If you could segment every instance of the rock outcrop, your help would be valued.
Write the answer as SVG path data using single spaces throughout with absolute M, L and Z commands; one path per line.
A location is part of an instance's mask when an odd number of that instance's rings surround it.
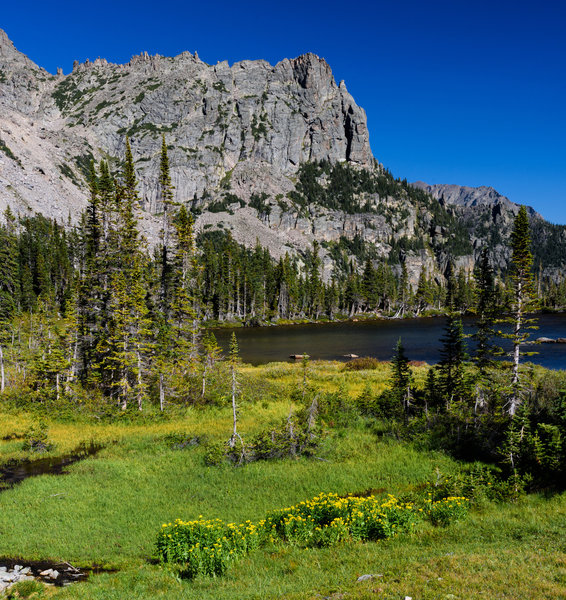
M 411 185 L 426 192 L 446 207 L 454 211 L 460 221 L 467 229 L 477 257 L 478 252 L 486 244 L 490 246 L 493 262 L 496 268 L 505 269 L 511 257 L 511 251 L 508 243 L 515 217 L 519 210 L 520 206 L 490 187 L 483 186 L 475 187 L 441 184 L 432 185 L 419 181 Z M 534 242 L 533 249 L 537 268 L 542 268 L 546 276 L 560 281 L 566 262 L 566 230 L 564 226 L 550 224 L 531 207 L 527 207 Z
M 236 240 L 252 247 L 258 240 L 275 257 L 310 250 L 315 239 L 322 243 L 321 254 L 327 279 L 332 272 L 329 245 L 360 239 L 371 246 L 374 258 L 387 258 L 396 242 L 405 240 L 402 252 L 412 283 L 416 283 L 422 266 L 442 274 L 448 255 L 442 246 L 459 235 L 445 224 L 454 222 L 453 209 L 466 224 L 476 251 L 466 249 L 460 252 L 456 263 L 469 271 L 484 240 L 479 229 L 469 226 L 473 215 L 482 214 L 508 228 L 515 210 L 514 205 L 490 188 L 468 188 L 414 184 L 431 195 L 421 205 L 398 185 L 376 192 L 356 191 L 359 211 L 309 201 L 300 207 L 293 200 L 304 163 L 346 164 L 353 170 L 385 173 L 371 153 L 365 112 L 355 102 L 342 81 L 337 85 L 327 62 L 310 53 L 272 65 L 261 60 L 209 65 L 187 51 L 175 57 L 137 55 L 124 65 L 112 64 L 103 59 L 74 64 L 71 74 L 49 74 L 18 51 L 0 29 L 0 213 L 9 206 L 14 213 L 25 216 L 38 212 L 64 223 L 75 222 L 86 205 L 85 178 L 91 160 L 106 159 L 115 173 L 120 171 L 127 136 L 131 139 L 143 208 L 142 227 L 151 244 L 158 239 L 161 204 L 158 182 L 159 158 L 162 136 L 166 138 L 176 199 L 198 213 L 197 230 L 229 229 Z M 437 209 L 427 211 L 432 197 L 441 202 L 442 226 L 434 222 Z M 266 207 L 263 213 L 252 206 L 258 197 Z M 501 266 L 508 260 L 508 251 L 501 245 Z M 329 189 L 327 177 L 323 174 L 318 182 Z
M 68 76 L 51 76 L 17 51 L 4 32 L 0 32 L 0 105 L 4 108 L 0 131 L 3 142 L 17 159 L 17 165 L 27 176 L 16 176 L 12 167 L 5 185 L 11 185 L 12 204 L 25 209 L 28 195 L 25 188 L 35 184 L 33 173 L 41 169 L 47 177 L 66 177 L 76 188 L 77 210 L 84 200 L 81 188 L 85 166 L 91 158 L 107 158 L 118 163 L 123 154 L 126 134 L 130 136 L 140 178 L 144 208 L 150 212 L 160 211 L 157 189 L 157 155 L 162 134 L 169 144 L 172 176 L 179 201 L 187 201 L 217 189 L 223 179 L 256 169 L 256 178 L 261 178 L 263 170 L 269 170 L 278 190 L 285 187 L 283 179 L 293 176 L 302 162 L 324 160 L 335 162 L 345 161 L 367 167 L 373 165 L 364 110 L 358 107 L 344 85 L 337 86 L 328 63 L 311 53 L 292 60 L 286 59 L 274 66 L 264 61 L 242 61 L 230 66 L 225 62 L 210 66 L 188 51 L 174 58 L 143 54 L 132 58 L 128 64 L 116 65 L 100 59 L 76 65 Z M 3 204 L 8 203 L 10 192 L 1 193 Z M 50 182 L 57 188 L 67 187 L 57 182 Z M 22 133 L 26 144 L 17 143 Z M 42 211 L 58 218 L 46 207 Z M 44 166 L 45 158 L 52 163 Z

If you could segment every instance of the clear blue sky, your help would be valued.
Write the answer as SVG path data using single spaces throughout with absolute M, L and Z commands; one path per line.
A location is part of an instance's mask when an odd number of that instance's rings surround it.
M 59 65 L 68 73 L 74 61 L 103 57 L 113 62 L 125 62 L 141 51 L 171 55 L 195 50 L 206 63 L 262 58 L 272 63 L 310 51 L 324 57 L 332 67 L 337 82 L 343 78 L 355 99 L 367 112 L 373 154 L 398 176 L 435 183 L 492 186 L 515 202 L 530 204 L 552 222 L 566 223 L 566 0 L 512 1 L 361 0 L 357 2 L 333 1 L 215 1 L 210 3 L 166 0 L 72 2 L 57 0 L 23 2 L 4 2 L 0 14 L 0 25 L 23 53 L 52 73 Z

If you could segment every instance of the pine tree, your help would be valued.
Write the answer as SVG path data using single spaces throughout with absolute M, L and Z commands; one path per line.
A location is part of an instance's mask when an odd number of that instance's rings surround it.
M 451 406 L 453 401 L 460 401 L 465 398 L 467 391 L 464 369 L 464 363 L 467 358 L 466 346 L 464 339 L 462 320 L 459 314 L 451 309 L 446 318 L 446 324 L 444 328 L 444 334 L 441 338 L 442 346 L 440 353 L 441 359 L 437 366 L 438 376 L 437 387 L 446 404 L 447 409 Z M 452 295 L 449 290 L 448 296 Z M 449 299 L 450 304 L 453 302 Z
M 421 312 L 427 308 L 431 303 L 431 296 L 429 283 L 427 277 L 426 267 L 423 265 L 420 273 L 416 291 L 415 294 L 415 316 L 419 316 Z
M 66 394 L 70 395 L 71 387 L 75 380 L 78 372 L 78 360 L 80 340 L 80 329 L 78 311 L 78 305 L 77 286 L 75 283 L 69 291 L 65 306 L 64 326 L 65 330 L 64 335 L 64 343 L 67 366 L 66 383 Z
M 159 186 L 163 212 L 161 238 L 161 280 L 160 299 L 161 309 L 167 321 L 169 315 L 170 289 L 172 284 L 173 270 L 170 257 L 170 249 L 172 233 L 172 222 L 174 206 L 174 187 L 171 180 L 168 154 L 164 135 L 163 134 L 161 148 L 160 163 Z
M 18 248 L 17 238 L 15 232 L 15 218 L 8 208 L 4 214 L 6 221 L 6 227 L 0 227 L 0 322 L 9 322 L 15 316 L 19 303 Z
M 512 270 L 513 298 L 512 317 L 508 320 L 512 325 L 512 333 L 508 335 L 512 341 L 513 347 L 512 391 L 508 406 L 508 415 L 514 416 L 521 402 L 519 381 L 520 347 L 529 337 L 528 329 L 533 328 L 535 320 L 526 318 L 527 313 L 534 311 L 538 307 L 532 271 L 533 258 L 531 250 L 531 244 L 528 215 L 525 206 L 521 206 L 515 219 L 513 231 L 511 235 L 511 245 L 512 253 L 511 264 Z
M 313 242 L 313 246 L 309 268 L 308 281 L 308 302 L 311 313 L 315 318 L 318 318 L 322 312 L 324 307 L 324 287 L 320 275 L 321 261 L 319 255 L 319 246 L 317 241 Z
M 185 356 L 192 360 L 196 359 L 198 351 L 198 340 L 200 333 L 200 325 L 198 317 L 198 300 L 196 293 L 197 264 L 194 243 L 194 223 L 191 215 L 187 212 L 185 207 L 181 206 L 175 220 L 175 231 L 176 235 L 174 271 L 173 276 L 173 294 L 172 317 L 177 333 L 176 343 L 184 345 Z
M 399 403 L 402 407 L 405 420 L 407 423 L 412 395 L 411 391 L 412 379 L 412 374 L 409 364 L 409 360 L 405 354 L 405 350 L 400 337 L 395 348 L 395 352 L 391 362 L 392 374 L 392 391 Z
M 429 368 L 425 384 L 424 393 L 425 415 L 428 418 L 430 410 L 438 407 L 439 403 L 440 395 L 437 388 L 436 368 Z
M 109 290 L 109 315 L 108 334 L 103 337 L 99 343 L 99 348 L 104 357 L 104 370 L 109 376 L 109 385 L 114 392 L 122 409 L 126 409 L 131 398 L 137 399 L 138 410 L 142 410 L 146 392 L 146 373 L 152 348 L 151 333 L 151 323 L 147 303 L 146 266 L 147 258 L 144 252 L 144 245 L 138 230 L 137 213 L 139 202 L 134 166 L 129 140 L 126 139 L 126 157 L 122 185 L 117 188 L 118 226 L 116 233 L 118 252 Z
M 362 277 L 361 290 L 367 309 L 371 311 L 376 310 L 378 294 L 377 286 L 376 273 L 370 258 L 368 257 L 366 260 Z
M 102 231 L 99 212 L 99 192 L 98 181 L 94 161 L 91 160 L 89 172 L 89 184 L 90 196 L 86 211 L 86 247 L 85 252 L 87 261 L 92 259 L 97 256 L 100 248 L 100 243 Z
M 348 268 L 349 273 L 345 283 L 344 295 L 344 307 L 351 317 L 358 312 L 361 301 L 361 296 L 359 288 L 359 279 L 354 266 L 351 262 Z
M 201 397 L 205 398 L 207 384 L 210 373 L 217 361 L 219 361 L 221 356 L 221 349 L 218 345 L 216 338 L 213 333 L 208 333 L 204 335 L 202 343 L 203 347 L 202 362 L 202 380 Z
M 401 264 L 401 275 L 399 281 L 399 297 L 400 305 L 398 311 L 398 316 L 403 316 L 407 308 L 409 302 L 410 292 L 410 288 L 408 274 L 405 260 L 403 260 Z
M 62 380 L 68 367 L 68 363 L 65 356 L 64 339 L 56 324 L 49 304 L 39 298 L 37 308 L 36 334 L 33 346 L 37 349 L 32 361 L 32 367 L 34 375 L 34 385 L 38 400 L 42 402 L 51 401 L 60 399 L 62 388 Z
M 496 335 L 495 322 L 498 314 L 497 297 L 493 270 L 490 263 L 488 251 L 486 247 L 482 252 L 479 263 L 474 274 L 476 285 L 476 332 L 472 337 L 476 342 L 475 361 L 482 379 L 486 377 L 487 369 L 493 365 L 494 356 L 502 351 L 493 343 Z
M 90 195 L 86 213 L 81 223 L 82 263 L 80 268 L 81 278 L 78 284 L 78 312 L 77 316 L 78 338 L 81 347 L 82 369 L 82 378 L 85 379 L 95 366 L 95 351 L 99 340 L 101 308 L 101 283 L 100 265 L 101 245 L 103 241 L 103 234 L 99 211 L 100 205 L 98 178 L 94 162 L 91 162 L 89 174 L 89 185 Z
M 18 254 L 17 238 L 15 234 L 15 219 L 8 208 L 5 213 L 6 227 L 0 227 L 0 392 L 4 391 L 6 386 L 5 363 L 5 349 L 11 336 L 12 322 L 18 309 L 19 297 Z

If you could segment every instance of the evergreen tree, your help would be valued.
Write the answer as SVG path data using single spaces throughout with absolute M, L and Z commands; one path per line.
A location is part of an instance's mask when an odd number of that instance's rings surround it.
M 366 260 L 362 277 L 361 290 L 367 309 L 371 311 L 376 310 L 378 296 L 376 272 L 373 266 L 371 259 L 368 257 Z
M 428 420 L 429 410 L 438 408 L 441 397 L 438 390 L 437 384 L 436 369 L 434 368 L 429 368 L 425 384 L 424 393 L 425 414 Z
M 11 336 L 12 328 L 12 323 L 18 309 L 19 300 L 18 251 L 17 238 L 15 234 L 15 219 L 8 208 L 5 213 L 6 227 L 0 227 L 0 391 L 4 391 L 6 386 L 5 363 L 5 349 Z
M 9 322 L 15 315 L 19 307 L 19 284 L 18 261 L 18 246 L 15 228 L 15 218 L 8 208 L 4 214 L 6 221 L 6 226 L 0 228 L 0 322 Z
M 398 316 L 403 316 L 407 309 L 409 303 L 410 293 L 410 287 L 407 269 L 405 259 L 401 263 L 401 275 L 399 281 L 399 298 L 400 304 L 398 312 Z
M 534 327 L 535 320 L 526 318 L 526 315 L 536 309 L 538 305 L 534 285 L 532 270 L 533 258 L 531 250 L 531 244 L 528 215 L 525 206 L 521 206 L 514 223 L 511 239 L 512 258 L 511 258 L 513 293 L 512 317 L 508 320 L 512 325 L 512 333 L 508 335 L 512 341 L 513 347 L 512 391 L 508 406 L 508 415 L 514 416 L 521 401 L 520 394 L 519 379 L 520 347 L 529 337 L 528 329 Z
M 99 347 L 104 357 L 104 368 L 109 376 L 109 385 L 114 392 L 122 409 L 127 409 L 130 398 L 135 397 L 139 410 L 142 410 L 144 400 L 146 396 L 146 371 L 152 348 L 151 335 L 151 324 L 147 303 L 146 267 L 147 259 L 138 229 L 136 212 L 139 204 L 134 166 L 129 140 L 126 139 L 126 157 L 122 185 L 117 188 L 118 228 L 116 233 L 118 250 L 116 269 L 112 273 L 109 295 L 109 319 L 108 332 L 99 343 Z
M 467 358 L 466 348 L 463 331 L 463 327 L 460 315 L 454 311 L 450 311 L 447 316 L 444 334 L 441 338 L 442 346 L 440 353 L 441 359 L 437 367 L 438 374 L 437 381 L 437 387 L 448 409 L 454 401 L 459 402 L 465 398 L 467 391 L 464 369 L 464 363 Z
M 402 406 L 405 422 L 408 421 L 411 399 L 412 399 L 411 387 L 412 383 L 412 375 L 408 360 L 400 337 L 395 348 L 395 352 L 391 362 L 392 374 L 392 390 L 398 402 L 398 404 Z
M 415 295 L 415 316 L 417 316 L 432 303 L 430 287 L 427 276 L 426 268 L 423 264 L 420 274 Z
M 358 312 L 361 301 L 361 294 L 359 288 L 359 278 L 352 263 L 349 264 L 349 273 L 345 283 L 344 294 L 344 298 L 343 302 L 345 311 L 348 312 L 350 317 L 354 315 Z
M 498 312 L 496 288 L 493 270 L 490 263 L 488 249 L 484 248 L 474 274 L 476 285 L 476 332 L 472 337 L 476 342 L 475 361 L 482 379 L 486 377 L 487 369 L 493 365 L 494 356 L 502 351 L 493 343 L 496 335 L 495 323 Z
M 161 274 L 160 297 L 161 309 L 167 321 L 169 314 L 170 288 L 172 284 L 173 270 L 170 261 L 170 248 L 172 233 L 172 221 L 174 206 L 174 187 L 171 180 L 167 147 L 165 140 L 164 134 L 162 140 L 160 160 L 160 165 L 159 184 L 163 215 L 162 220 L 161 243 Z
M 320 316 L 324 307 L 324 288 L 320 274 L 321 262 L 319 255 L 319 246 L 316 240 L 313 244 L 313 248 L 310 260 L 308 282 L 308 308 L 313 312 L 311 313 L 316 319 Z

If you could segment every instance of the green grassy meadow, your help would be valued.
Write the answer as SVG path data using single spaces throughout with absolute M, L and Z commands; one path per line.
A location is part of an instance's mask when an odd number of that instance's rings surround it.
M 152 561 L 156 534 L 163 523 L 205 517 L 231 521 L 260 520 L 270 510 L 286 507 L 324 492 L 349 493 L 372 489 L 396 495 L 406 493 L 439 472 L 450 474 L 460 465 L 445 454 L 425 451 L 390 437 L 378 437 L 365 421 L 332 432 L 317 458 L 253 463 L 242 467 L 204 465 L 205 444 L 175 450 L 166 434 L 182 432 L 212 441 L 228 439 L 231 429 L 230 406 L 178 410 L 163 418 L 115 422 L 61 419 L 54 415 L 49 420 L 49 436 L 56 445 L 51 455 L 66 454 L 81 443 L 95 441 L 106 446 L 97 455 L 70 466 L 65 476 L 41 475 L 0 494 L 0 556 L 67 561 L 76 566 L 98 565 L 113 571 L 91 576 L 87 582 L 48 591 L 49 597 L 65 599 L 255 599 L 376 598 L 425 600 L 434 599 L 566 599 L 566 495 L 530 495 L 508 504 L 484 503 L 463 521 L 441 529 L 422 523 L 414 534 L 371 543 L 349 543 L 329 548 L 302 549 L 278 543 L 262 548 L 235 564 L 225 576 L 211 579 L 182 580 Z M 249 389 L 260 389 L 259 397 L 242 398 L 239 427 L 243 437 L 288 414 L 290 391 L 300 378 L 300 365 L 274 364 L 241 369 Z M 377 389 L 386 385 L 388 368 L 346 373 L 339 363 L 314 363 L 310 372 L 311 383 L 329 391 L 341 388 L 355 395 L 369 383 Z M 25 429 L 34 418 L 33 414 L 0 409 L 0 440 Z M 17 438 L 0 441 L 0 463 L 26 457 Z M 359 575 L 374 574 L 372 579 L 358 583 Z M 417 377 L 424 377 L 424 370 L 417 369 Z

